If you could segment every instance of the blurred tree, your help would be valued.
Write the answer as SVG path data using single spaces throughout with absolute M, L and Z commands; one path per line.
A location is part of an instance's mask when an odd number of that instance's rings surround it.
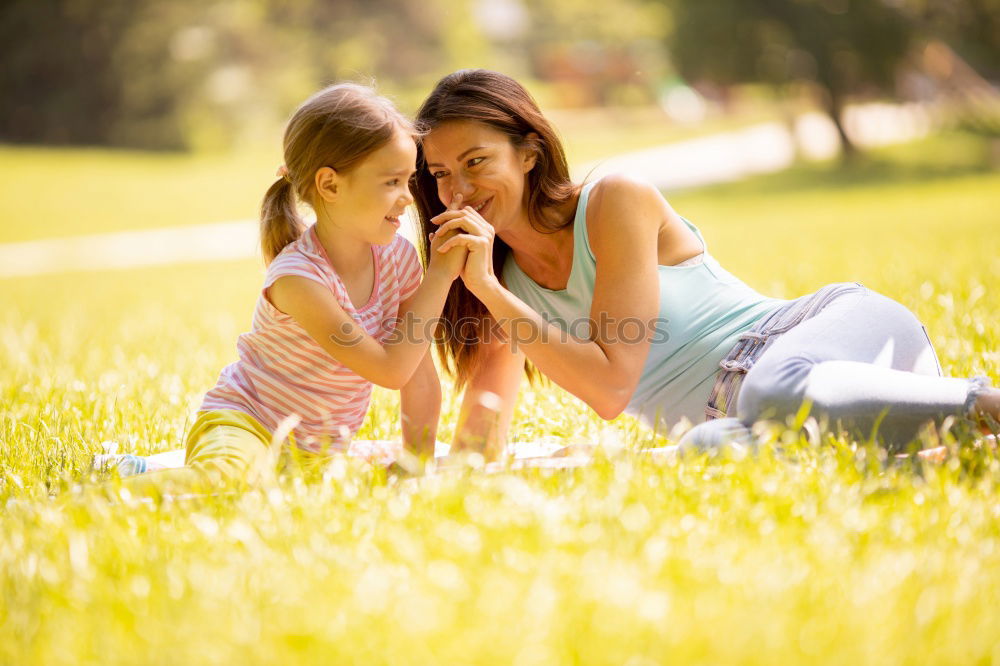
M 468 2 L 454 2 L 450 0 L 350 0 L 263 0 L 266 27 L 276 32 L 277 53 L 288 55 L 295 66 L 310 72 L 311 87 L 345 79 L 369 82 L 377 79 L 381 90 L 406 97 L 406 106 L 416 106 L 436 78 L 466 62 L 487 57 L 489 45 L 478 32 L 469 15 Z M 420 100 L 410 98 L 409 89 L 420 89 Z
M 0 44 L 4 65 L 0 72 L 0 140 L 22 143 L 113 145 L 175 150 L 188 146 L 192 103 L 205 98 L 206 83 L 227 57 L 218 53 L 219 41 L 217 31 L 202 25 L 202 18 L 222 2 L 206 3 L 193 0 L 9 0 L 0 7 Z
M 0 70 L 0 96 L 4 100 L 0 114 L 0 137 L 10 141 L 55 143 L 107 143 L 118 120 L 116 110 L 125 102 L 120 78 L 119 39 L 136 21 L 141 7 L 128 0 L 9 0 L 0 6 L 0 48 L 3 54 L 3 66 Z M 170 128 L 157 128 L 166 144 L 177 142 Z
M 863 91 L 883 91 L 892 87 L 897 67 L 907 55 L 915 33 L 913 24 L 885 0 L 666 0 L 673 11 L 674 26 L 670 47 L 675 63 L 682 75 L 691 80 L 707 80 L 721 84 L 760 82 L 778 85 L 794 81 L 809 81 L 819 88 L 823 108 L 837 127 L 847 159 L 857 152 L 842 123 L 842 113 L 849 95 Z
M 911 59 L 911 70 L 902 82 L 911 95 L 918 98 L 932 97 L 944 104 L 955 121 L 966 129 L 994 137 L 1000 137 L 1000 93 L 995 82 L 1000 78 L 1000 0 L 897 0 L 902 8 L 927 37 L 927 42 Z
M 423 95 L 430 82 L 452 66 L 455 59 L 489 51 L 487 41 L 475 38 L 475 28 L 446 0 L 201 0 L 6 0 L 0 4 L 0 142 L 105 145 L 163 149 L 228 146 L 269 119 L 284 116 L 297 101 L 320 85 L 343 79 L 371 82 L 379 77 L 382 89 L 403 88 L 391 82 L 417 83 Z
M 666 56 L 663 46 L 669 21 L 663 4 L 649 0 L 621 0 L 611 3 L 582 3 L 577 0 L 535 0 L 524 5 L 528 18 L 519 40 L 529 67 L 534 76 L 558 87 L 560 100 L 569 105 L 613 105 L 631 102 L 648 103 L 655 98 L 657 88 L 667 72 Z
M 162 149 L 223 148 L 270 130 L 301 98 L 321 85 L 344 79 L 373 82 L 396 99 L 404 110 L 413 111 L 439 76 L 461 67 L 497 67 L 521 78 L 533 76 L 548 80 L 550 96 L 568 105 L 649 101 L 664 71 L 663 38 L 667 23 L 660 0 L 621 0 L 612 4 L 587 5 L 571 0 L 189 0 L 4 0 L 0 5 L 0 142 L 101 145 Z
M 921 30 L 927 35 L 944 41 L 975 69 L 982 76 L 995 81 L 1000 79 L 1000 0 L 893 0 L 896 4 L 921 26 Z
M 722 83 L 811 81 L 823 91 L 824 104 L 841 131 L 847 152 L 853 149 L 839 122 L 845 96 L 861 91 L 886 89 L 916 30 L 939 36 L 976 67 L 996 77 L 1000 72 L 1000 0 L 617 0 L 613 3 L 582 3 L 572 0 L 2 0 L 0 10 L 0 141 L 60 144 L 94 144 L 152 148 L 223 147 L 271 127 L 313 88 L 340 79 L 375 81 L 411 111 L 438 77 L 459 67 L 485 66 L 545 81 L 539 91 L 564 105 L 607 104 L 650 100 L 667 72 L 664 51 L 668 31 L 675 62 L 685 77 Z M 962 69 L 962 64 L 940 49 L 924 52 L 940 71 Z

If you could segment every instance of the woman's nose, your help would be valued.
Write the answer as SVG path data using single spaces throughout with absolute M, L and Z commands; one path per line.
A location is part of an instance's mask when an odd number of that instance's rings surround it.
M 451 196 L 453 201 L 456 195 L 461 194 L 464 200 L 468 200 L 474 191 L 474 187 L 468 179 L 459 176 L 452 181 Z

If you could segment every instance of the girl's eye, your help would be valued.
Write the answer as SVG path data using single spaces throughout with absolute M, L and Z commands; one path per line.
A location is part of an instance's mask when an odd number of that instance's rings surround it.
M 478 157 L 470 159 L 467 163 L 467 166 L 471 168 L 472 167 L 476 166 L 486 159 L 485 157 Z
M 399 184 L 399 179 L 393 179 L 386 184 L 390 186 L 395 186 Z

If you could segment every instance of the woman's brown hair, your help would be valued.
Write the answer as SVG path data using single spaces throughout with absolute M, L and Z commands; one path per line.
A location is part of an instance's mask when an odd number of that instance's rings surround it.
M 568 164 L 561 141 L 529 93 L 516 80 L 497 72 L 479 69 L 457 71 L 442 78 L 417 112 L 416 123 L 418 131 L 423 134 L 448 121 L 474 121 L 483 123 L 506 134 L 516 148 L 526 148 L 536 153 L 536 163 L 527 175 L 525 204 L 530 224 L 537 230 L 550 233 L 571 225 L 574 218 L 552 220 L 550 210 L 576 197 L 580 189 L 570 179 Z M 489 339 L 491 322 L 487 308 L 465 287 L 461 280 L 456 280 L 451 287 L 442 316 L 443 322 L 436 340 L 442 361 L 460 389 L 469 380 L 479 360 L 479 342 Z M 435 180 L 428 170 L 422 150 L 418 144 L 417 170 L 411 183 L 422 231 L 420 235 L 425 262 L 429 256 L 430 247 L 428 235 L 432 228 L 431 219 L 447 209 L 439 199 Z M 511 248 L 495 237 L 493 255 L 494 272 L 499 276 Z
M 389 100 L 376 94 L 372 88 L 352 83 L 342 83 L 324 88 L 310 97 L 295 111 L 286 128 L 283 141 L 285 168 L 275 183 L 267 190 L 261 206 L 260 217 L 261 250 L 266 264 L 270 263 L 285 246 L 298 239 L 307 227 L 297 213 L 296 197 L 311 204 L 316 170 L 328 166 L 340 172 L 348 172 L 371 153 L 388 143 L 398 127 L 416 137 L 411 123 L 397 111 Z

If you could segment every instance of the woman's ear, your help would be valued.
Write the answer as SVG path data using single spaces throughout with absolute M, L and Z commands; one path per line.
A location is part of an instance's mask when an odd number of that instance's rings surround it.
M 331 203 L 337 200 L 339 179 L 339 175 L 332 167 L 322 167 L 315 172 L 314 179 L 314 185 L 317 196 L 326 201 Z
M 538 155 L 541 149 L 541 142 L 538 134 L 534 132 L 530 132 L 525 137 L 522 146 L 522 171 L 526 174 L 532 170 L 537 163 Z

